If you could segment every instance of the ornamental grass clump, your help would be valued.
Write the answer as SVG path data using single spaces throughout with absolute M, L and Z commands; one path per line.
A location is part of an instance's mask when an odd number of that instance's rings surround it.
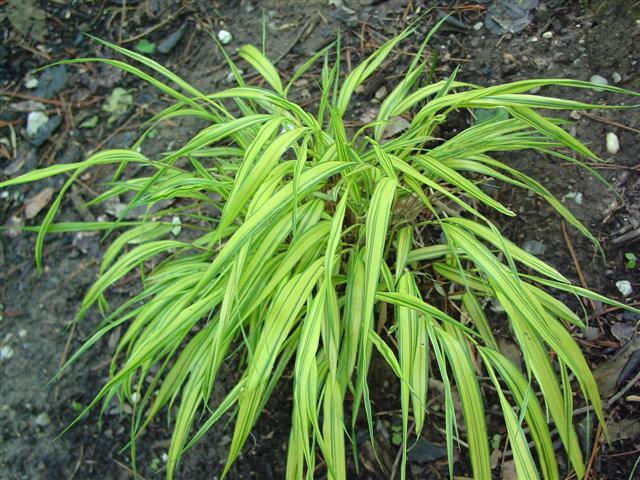
M 444 383 L 444 427 L 451 476 L 456 437 L 465 439 L 474 478 L 492 478 L 485 408 L 480 378 L 495 391 L 519 478 L 559 479 L 559 469 L 550 430 L 555 428 L 571 469 L 582 478 L 586 459 L 571 419 L 574 401 L 592 408 L 600 424 L 604 422 L 600 398 L 591 370 L 567 327 L 584 325 L 580 317 L 549 293 L 550 289 L 623 307 L 618 303 L 571 284 L 561 273 L 505 238 L 488 216 L 517 216 L 480 187 L 488 179 L 527 190 L 550 204 L 566 222 L 597 244 L 590 232 L 540 183 L 491 155 L 500 151 L 502 159 L 531 149 L 564 161 L 597 156 L 563 129 L 565 121 L 538 111 L 602 108 L 592 104 L 526 93 L 547 85 L 633 94 L 619 88 L 566 79 L 523 80 L 485 88 L 456 80 L 456 73 L 441 81 L 425 81 L 424 42 L 401 80 L 381 104 L 375 120 L 348 134 L 344 120 L 352 95 L 410 30 L 387 42 L 341 80 L 338 46 L 334 63 L 329 62 L 330 46 L 314 56 L 285 84 L 271 62 L 254 46 L 244 46 L 239 53 L 264 79 L 264 88 L 246 85 L 230 61 L 238 86 L 211 94 L 204 94 L 150 58 L 102 41 L 131 62 L 86 57 L 68 62 L 103 62 L 140 77 L 174 99 L 174 104 L 157 115 L 134 148 L 102 151 L 81 162 L 50 166 L 1 183 L 2 188 L 65 173 L 68 178 L 37 231 L 35 259 L 40 268 L 45 234 L 94 229 L 112 232 L 113 240 L 103 254 L 98 277 L 80 305 L 78 321 L 96 304 L 105 315 L 97 331 L 67 363 L 67 367 L 117 326 L 124 329 L 111 364 L 109 379 L 88 409 L 101 402 L 106 407 L 113 397 L 134 404 L 132 436 L 134 441 L 162 410 L 169 410 L 172 432 L 166 474 L 172 479 L 181 455 L 226 414 L 234 417 L 234 430 L 223 475 L 230 471 L 265 404 L 286 373 L 293 378 L 291 424 L 287 458 L 287 479 L 312 478 L 319 465 L 330 479 L 347 478 L 347 455 L 359 418 L 366 422 L 375 446 L 368 374 L 374 349 L 398 378 L 402 431 L 401 473 L 404 478 L 408 451 L 411 447 L 410 417 L 419 436 L 428 420 L 428 377 L 437 377 Z M 92 204 L 118 196 L 131 198 L 119 221 L 98 223 L 53 223 L 65 191 L 90 167 L 112 163 L 116 173 Z M 140 144 L 157 123 L 184 116 L 197 117 L 209 124 L 181 147 L 151 160 L 140 152 Z M 522 370 L 500 351 L 484 306 L 498 301 L 523 358 Z M 315 114 L 288 99 L 292 84 L 317 61 L 322 62 L 318 108 Z M 447 138 L 437 137 L 452 111 L 501 110 L 500 114 Z M 139 269 L 141 286 L 135 296 L 111 311 L 105 299 L 109 286 Z M 236 384 L 217 405 L 211 399 L 217 379 L 239 371 Z M 388 125 L 400 116 L 411 120 L 405 129 L 392 136 Z M 135 221 L 121 220 L 133 210 L 143 211 Z M 176 200 L 172 207 L 160 207 L 166 199 Z M 179 216 L 182 233 L 178 233 L 173 216 Z M 457 426 L 457 407 L 465 424 Z M 131 167 L 142 174 L 126 176 Z

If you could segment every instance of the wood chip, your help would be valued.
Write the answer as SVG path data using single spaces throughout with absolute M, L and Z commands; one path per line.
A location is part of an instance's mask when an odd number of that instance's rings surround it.
M 25 217 L 28 219 L 33 219 L 44 207 L 48 205 L 53 195 L 54 191 L 52 187 L 47 187 L 34 196 L 25 201 Z

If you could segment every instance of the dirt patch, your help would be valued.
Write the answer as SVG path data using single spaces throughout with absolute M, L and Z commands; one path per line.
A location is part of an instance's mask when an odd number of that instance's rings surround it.
M 342 32 L 347 69 L 426 10 L 420 2 L 379 1 L 311 2 L 279 2 L 131 1 L 49 2 L 36 16 L 34 22 L 45 21 L 46 31 L 18 28 L 8 10 L 18 3 L 0 1 L 0 26 L 5 43 L 0 47 L 0 165 L 4 178 L 56 162 L 78 161 L 97 148 L 131 146 L 142 122 L 168 104 L 155 89 L 102 64 L 67 66 L 64 74 L 44 79 L 32 70 L 54 60 L 82 56 L 113 56 L 112 52 L 79 33 L 83 31 L 134 49 L 143 39 L 155 46 L 151 56 L 206 92 L 226 87 L 229 72 L 211 36 L 224 29 L 231 33 L 230 53 L 246 42 L 260 45 L 264 17 L 268 54 L 286 74 Z M 49 236 L 44 246 L 45 269 L 39 276 L 33 266 L 33 235 L 5 233 L 0 237 L 1 365 L 1 429 L 0 478 L 130 478 L 129 417 L 117 404 L 107 405 L 102 419 L 97 410 L 59 438 L 55 438 L 91 400 L 104 382 L 117 334 L 93 348 L 57 382 L 49 382 L 61 361 L 88 339 L 100 318 L 95 312 L 74 328 L 72 322 L 82 296 L 96 275 L 97 259 L 103 249 L 99 234 Z M 566 232 L 551 208 L 521 193 L 503 187 L 493 194 L 520 214 L 513 220 L 499 219 L 502 227 L 518 245 L 533 240 L 544 246 L 541 256 L 576 282 L 621 300 L 622 296 L 615 282 L 628 281 L 634 292 L 623 301 L 638 305 L 640 286 L 640 177 L 638 161 L 639 110 L 606 110 L 591 116 L 575 114 L 574 132 L 604 160 L 592 166 L 610 185 L 611 189 L 585 171 L 560 160 L 527 153 L 507 161 L 544 184 L 590 228 L 605 248 L 606 260 L 602 260 L 591 243 L 569 227 Z M 441 12 L 454 13 L 430 44 L 438 59 L 435 76 L 443 79 L 460 64 L 459 79 L 485 85 L 532 77 L 569 77 L 586 80 L 597 74 L 624 87 L 639 90 L 637 44 L 640 39 L 639 10 L 625 1 L 577 2 L 549 0 L 533 11 L 532 22 L 518 33 L 495 35 L 485 26 L 488 2 L 462 6 L 448 1 L 421 19 L 414 42 L 419 42 Z M 282 478 L 290 416 L 290 385 L 284 385 L 269 403 L 232 474 L 232 478 Z M 576 334 L 593 368 L 618 376 L 639 360 L 629 340 L 637 334 L 638 316 L 587 304 L 591 329 Z M 380 388 L 375 399 L 376 430 L 385 469 L 381 471 L 362 437 L 361 478 L 388 478 L 397 449 L 390 440 L 399 419 L 396 384 L 381 367 L 372 371 Z M 611 444 L 597 443 L 590 478 L 615 479 L 628 477 L 636 460 L 640 436 L 627 427 Z M 208 478 L 222 467 L 231 435 L 231 426 L 221 423 L 187 454 L 180 468 L 181 478 Z M 374 77 L 354 100 L 351 119 L 355 122 L 375 103 L 376 92 L 396 84 L 417 45 L 406 44 L 391 56 L 382 73 Z M 16 223 L 39 224 L 44 212 L 36 212 L 33 221 L 25 218 L 26 203 L 47 188 L 59 190 L 62 178 L 0 192 L 0 223 L 8 227 Z M 166 422 L 156 421 L 137 447 L 136 466 L 143 478 L 160 478 L 169 436 Z M 66 198 L 59 220 L 86 220 L 111 215 L 104 207 L 82 208 L 108 172 L 97 169 Z M 420 455 L 414 454 L 410 465 L 413 478 L 436 478 L 447 470 L 441 450 L 442 436 L 434 427 L 422 439 Z M 183 141 L 200 127 L 196 120 L 158 128 L 156 137 L 143 146 L 150 156 Z M 630 425 L 640 419 L 637 404 L 640 387 L 633 384 L 607 411 L 612 426 Z M 553 91 L 549 92 L 593 103 L 625 103 L 630 99 L 584 91 Z M 45 113 L 50 130 L 41 141 L 24 133 L 32 111 Z M 296 89 L 297 99 L 313 110 L 316 99 L 313 70 Z M 112 292 L 113 303 L 131 296 L 136 283 L 124 280 Z M 605 135 L 615 132 L 621 147 L 614 157 L 605 150 Z M 221 394 L 235 380 L 231 371 L 219 387 Z M 429 408 L 434 420 L 440 417 L 437 400 Z M 639 266 L 629 267 L 629 253 L 637 256 Z M 176 41 L 164 54 L 159 47 L 172 39 Z M 618 392 L 633 375 L 613 387 Z M 456 470 L 465 471 L 463 455 Z M 461 115 L 461 127 L 471 120 Z M 124 89 L 114 100 L 115 89 Z

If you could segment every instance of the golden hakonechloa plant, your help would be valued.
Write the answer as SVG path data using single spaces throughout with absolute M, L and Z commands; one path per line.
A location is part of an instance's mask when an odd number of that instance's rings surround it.
M 597 155 L 563 129 L 566 122 L 543 111 L 602 108 L 591 104 L 526 93 L 548 85 L 638 95 L 618 88 L 565 79 L 526 80 L 487 87 L 457 81 L 456 74 L 432 84 L 425 74 L 424 41 L 400 82 L 381 104 L 376 119 L 351 135 L 343 124 L 353 92 L 379 67 L 396 45 L 414 32 L 407 30 L 385 44 L 340 80 L 339 46 L 333 56 L 334 44 L 317 53 L 285 84 L 274 66 L 258 49 L 247 45 L 238 52 L 264 79 L 265 88 L 247 86 L 230 60 L 238 86 L 210 94 L 201 92 L 159 64 L 135 52 L 102 41 L 129 61 L 87 57 L 67 62 L 103 62 L 142 78 L 175 100 L 172 105 L 151 119 L 149 128 L 131 149 L 101 151 L 78 163 L 54 165 L 1 183 L 2 188 L 65 173 L 68 178 L 37 231 L 35 259 L 40 268 L 45 234 L 94 229 L 119 232 L 105 251 L 98 277 L 81 304 L 78 320 L 97 303 L 105 316 L 97 331 L 67 363 L 72 363 L 115 327 L 125 328 L 111 363 L 110 378 L 87 409 L 116 397 L 136 404 L 132 420 L 136 438 L 165 407 L 171 411 L 172 435 L 166 474 L 173 479 L 181 455 L 225 415 L 234 416 L 234 431 L 223 476 L 228 473 L 283 372 L 292 372 L 294 390 L 286 478 L 313 478 L 320 457 L 328 479 L 347 479 L 346 454 L 360 413 L 366 420 L 373 441 L 372 410 L 367 376 L 374 348 L 398 378 L 403 437 L 401 471 L 405 477 L 411 415 L 418 436 L 428 420 L 428 376 L 439 377 L 443 383 L 447 451 L 452 460 L 456 430 L 466 440 L 474 478 L 491 478 L 485 407 L 479 377 L 484 377 L 497 394 L 519 478 L 561 478 L 549 429 L 556 428 L 570 466 L 579 478 L 585 473 L 585 458 L 572 421 L 573 394 L 570 374 L 579 388 L 579 401 L 592 406 L 599 422 L 604 422 L 598 389 L 586 360 L 565 325 L 583 325 L 580 318 L 548 292 L 548 288 L 615 305 L 623 305 L 571 284 L 560 272 L 507 240 L 486 215 L 517 215 L 478 187 L 486 178 L 529 191 L 548 202 L 567 223 L 598 244 L 588 231 L 543 185 L 491 155 L 534 150 L 564 161 L 574 161 L 568 150 L 590 159 Z M 177 199 L 173 207 L 142 214 L 134 222 L 53 223 L 66 191 L 87 168 L 114 164 L 116 173 L 92 204 L 120 195 L 131 199 L 123 215 L 134 209 L 149 212 L 160 200 Z M 182 146 L 150 160 L 138 149 L 152 127 L 166 119 L 194 116 L 209 124 Z M 500 352 L 483 307 L 489 299 L 500 303 L 523 359 L 523 370 Z M 319 104 L 314 114 L 288 99 L 292 83 L 317 62 L 322 62 Z M 475 124 L 446 140 L 435 135 L 451 111 L 500 110 L 503 115 Z M 137 295 L 110 311 L 104 298 L 110 286 L 137 268 L 143 273 Z M 240 372 L 236 384 L 218 405 L 211 402 L 215 381 L 227 372 Z M 399 115 L 412 120 L 404 130 L 390 137 L 387 128 Z M 464 428 L 457 429 L 452 392 L 456 385 Z M 431 231 L 442 243 L 415 242 L 421 231 Z M 176 237 L 171 218 L 180 215 L 183 234 Z M 132 166 L 145 175 L 126 176 Z

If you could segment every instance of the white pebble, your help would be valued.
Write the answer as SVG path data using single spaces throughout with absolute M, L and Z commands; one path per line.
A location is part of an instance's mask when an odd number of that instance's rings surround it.
M 606 148 L 609 153 L 613 155 L 617 154 L 620 149 L 619 139 L 616 134 L 612 132 L 608 132 L 606 135 Z
M 178 236 L 181 232 L 182 227 L 181 226 L 181 219 L 177 216 L 173 216 L 171 224 L 172 222 L 173 228 L 172 226 L 171 232 L 174 236 Z
M 44 125 L 49 121 L 49 117 L 44 113 L 40 111 L 34 111 L 29 113 L 27 119 L 26 134 L 32 137 L 35 136 L 40 127 Z
M 51 424 L 51 420 L 49 416 L 46 412 L 42 412 L 35 418 L 34 423 L 39 426 L 44 427 L 49 426 L 47 425 Z
M 0 360 L 7 360 L 12 358 L 14 353 L 14 352 L 11 346 L 6 345 L 0 348 Z
M 553 32 L 551 31 L 547 31 L 543 33 L 542 36 L 545 39 L 549 39 L 553 38 Z
M 629 280 L 621 280 L 616 282 L 616 287 L 624 297 L 628 297 L 629 296 L 633 293 L 633 289 Z
M 481 30 L 483 28 L 483 24 L 482 22 L 478 22 L 473 25 L 474 30 L 477 31 Z
M 501 304 L 497 299 L 492 299 L 490 303 L 490 309 L 495 313 L 504 313 L 505 311 L 504 307 Z
M 594 75 L 590 77 L 590 82 L 595 84 L 602 85 L 608 85 L 608 83 L 607 79 L 599 75 Z M 597 88 L 593 88 L 593 90 L 600 92 L 604 91 L 604 89 Z
M 614 83 L 620 83 L 622 80 L 622 76 L 617 72 L 613 72 L 612 77 Z
M 131 396 L 131 400 L 134 404 L 139 402 L 141 397 L 140 398 L 140 394 L 137 392 L 133 392 Z
M 581 205 L 583 202 L 583 194 L 580 192 L 570 192 L 564 196 L 563 199 L 572 199 L 576 204 Z
M 229 32 L 225 30 L 220 30 L 217 35 L 219 41 L 224 45 L 225 45 L 231 42 L 232 38 L 232 34 Z
M 25 87 L 28 89 L 35 89 L 38 85 L 38 79 L 34 77 L 28 77 L 25 81 Z
M 225 82 L 231 84 L 237 83 L 236 82 L 236 78 L 233 72 L 229 72 L 225 78 Z M 245 72 L 241 69 L 238 69 L 237 71 L 238 75 L 242 76 L 244 73 Z

